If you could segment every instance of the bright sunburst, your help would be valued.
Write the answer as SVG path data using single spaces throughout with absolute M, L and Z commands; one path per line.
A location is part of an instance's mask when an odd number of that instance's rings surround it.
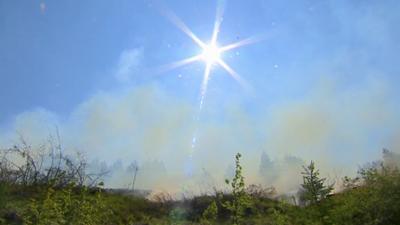
M 204 99 L 206 95 L 209 77 L 213 67 L 219 66 L 226 70 L 231 77 L 235 79 L 238 83 L 246 88 L 249 88 L 245 81 L 224 61 L 222 56 L 224 52 L 235 49 L 239 47 L 253 43 L 262 40 L 259 38 L 248 38 L 228 45 L 222 46 L 218 46 L 218 36 L 223 16 L 223 1 L 218 1 L 216 19 L 214 23 L 214 26 L 210 41 L 206 43 L 201 40 L 187 27 L 185 23 L 181 20 L 172 12 L 168 10 L 164 11 L 165 15 L 182 31 L 187 35 L 200 47 L 201 53 L 170 64 L 163 68 L 162 70 L 169 70 L 187 65 L 188 64 L 198 61 L 203 61 L 205 64 L 203 79 L 201 87 L 199 110 L 195 120 L 199 122 L 201 112 L 203 107 Z M 196 128 L 192 137 L 192 143 L 188 161 L 188 174 L 191 174 L 192 163 L 192 158 L 197 140 L 197 128 Z
M 210 44 L 204 47 L 203 50 L 202 55 L 202 59 L 208 64 L 212 64 L 218 62 L 220 59 L 221 61 L 220 56 L 221 51 L 219 48 L 216 43 L 210 43 Z
M 233 78 L 243 86 L 248 87 L 246 83 L 222 58 L 222 54 L 227 51 L 235 49 L 239 47 L 253 43 L 260 40 L 255 38 L 250 38 L 231 44 L 224 46 L 219 46 L 217 43 L 219 31 L 223 16 L 223 4 L 218 4 L 216 16 L 216 19 L 214 23 L 214 27 L 211 38 L 211 41 L 207 44 L 198 38 L 186 25 L 183 21 L 178 18 L 175 14 L 170 11 L 165 12 L 166 16 L 181 30 L 193 40 L 201 49 L 202 53 L 173 63 L 168 65 L 165 69 L 169 70 L 183 66 L 196 61 L 205 61 L 205 68 L 203 77 L 203 81 L 201 87 L 201 91 L 200 110 L 202 107 L 204 99 L 207 89 L 209 77 L 212 69 L 214 65 L 218 65 L 225 69 L 232 78 Z

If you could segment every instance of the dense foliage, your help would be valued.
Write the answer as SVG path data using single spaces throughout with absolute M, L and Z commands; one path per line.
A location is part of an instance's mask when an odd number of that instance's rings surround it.
M 49 169 L 31 168 L 38 163 L 28 150 L 20 151 L 15 148 L 13 153 L 18 153 L 24 160 L 20 166 L 9 166 L 11 161 L 3 161 L 0 168 L 0 224 L 28 224 L 37 225 L 52 224 L 56 225 L 77 224 L 87 225 L 116 224 L 146 225 L 144 224 L 219 225 L 245 224 L 249 225 L 266 224 L 289 225 L 306 224 L 323 225 L 369 224 L 373 225 L 400 224 L 400 173 L 395 163 L 376 162 L 360 169 L 357 177 L 351 178 L 347 177 L 343 178 L 342 190 L 332 194 L 332 186 L 326 184 L 326 179 L 321 177 L 314 163 L 304 167 L 304 172 L 299 167 L 299 176 L 303 176 L 303 183 L 300 188 L 299 197 L 306 204 L 291 203 L 283 198 L 277 198 L 273 188 L 267 188 L 260 185 L 252 185 L 246 186 L 242 167 L 240 163 L 241 155 L 237 154 L 235 160 L 235 173 L 232 179 L 227 181 L 230 190 L 226 192 L 216 191 L 214 195 L 197 196 L 190 199 L 176 200 L 166 193 L 158 194 L 151 200 L 141 197 L 108 192 L 102 188 L 102 183 L 84 182 L 93 180 L 87 177 L 83 171 L 74 169 L 79 165 L 84 165 L 83 161 L 70 160 L 66 163 L 49 164 Z M 59 154 L 55 159 L 64 160 Z M 385 150 L 385 154 L 395 154 Z

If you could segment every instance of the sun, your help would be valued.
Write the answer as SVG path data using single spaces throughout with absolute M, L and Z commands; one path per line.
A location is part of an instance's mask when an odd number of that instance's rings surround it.
M 198 114 L 195 118 L 198 122 L 200 118 L 199 114 L 202 110 L 204 101 L 206 95 L 209 78 L 211 74 L 211 70 L 218 66 L 222 68 L 235 80 L 241 85 L 248 90 L 252 90 L 250 86 L 246 81 L 242 79 L 240 75 L 225 62 L 221 56 L 225 52 L 260 41 L 265 38 L 259 37 L 257 38 L 253 37 L 247 38 L 227 45 L 219 46 L 218 44 L 218 37 L 220 29 L 220 26 L 223 20 L 224 2 L 217 0 L 218 4 L 217 7 L 216 18 L 214 22 L 214 27 L 212 32 L 210 41 L 207 43 L 200 40 L 184 22 L 171 11 L 166 9 L 163 13 L 167 18 L 200 47 L 200 54 L 195 55 L 169 64 L 162 67 L 161 71 L 164 71 L 174 69 L 199 61 L 205 62 L 205 65 L 203 77 L 201 85 L 199 109 Z M 193 134 L 191 147 L 190 160 L 191 158 L 196 145 L 197 139 L 197 128 Z
M 203 80 L 201 84 L 200 103 L 200 111 L 203 105 L 204 98 L 206 94 L 208 82 L 211 72 L 211 70 L 218 66 L 222 67 L 228 74 L 240 84 L 248 90 L 249 86 L 246 81 L 242 79 L 240 75 L 225 62 L 221 56 L 225 52 L 250 44 L 260 41 L 262 39 L 252 37 L 235 42 L 227 45 L 219 46 L 218 44 L 218 35 L 220 30 L 220 26 L 223 20 L 223 3 L 217 5 L 217 9 L 216 18 L 214 22 L 214 26 L 210 41 L 208 43 L 204 42 L 197 37 L 184 22 L 171 11 L 167 10 L 164 13 L 171 22 L 175 25 L 189 37 L 200 47 L 200 54 L 183 59 L 170 64 L 163 67 L 162 71 L 178 68 L 197 61 L 201 61 L 205 62 Z
M 203 47 L 203 51 L 201 55 L 202 60 L 206 62 L 208 64 L 215 64 L 219 61 L 221 60 L 221 50 L 218 46 L 218 45 L 214 43 L 210 43 L 210 44 Z

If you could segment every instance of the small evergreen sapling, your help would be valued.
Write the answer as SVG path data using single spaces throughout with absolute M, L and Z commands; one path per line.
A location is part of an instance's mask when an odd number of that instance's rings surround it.
M 305 202 L 311 204 L 315 204 L 326 197 L 333 189 L 333 185 L 330 185 L 326 186 L 325 184 L 326 178 L 320 178 L 319 175 L 319 170 L 315 168 L 315 165 L 313 161 L 311 161 L 310 165 L 306 166 L 308 167 L 303 166 L 304 170 L 304 172 L 302 172 L 303 178 L 303 183 L 301 186 L 301 194 L 300 198 Z

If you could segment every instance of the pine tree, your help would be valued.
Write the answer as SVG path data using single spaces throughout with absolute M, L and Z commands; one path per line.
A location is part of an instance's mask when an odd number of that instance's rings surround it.
M 333 185 L 325 185 L 326 178 L 320 178 L 319 175 L 319 170 L 315 168 L 315 164 L 312 160 L 310 164 L 308 167 L 303 166 L 304 170 L 304 172 L 302 172 L 303 178 L 303 182 L 301 190 L 301 194 L 300 198 L 305 202 L 311 204 L 315 204 L 326 197 L 333 189 Z
M 269 183 L 273 183 L 278 177 L 277 168 L 276 168 L 277 166 L 264 151 L 261 156 L 259 170 L 259 174 Z

